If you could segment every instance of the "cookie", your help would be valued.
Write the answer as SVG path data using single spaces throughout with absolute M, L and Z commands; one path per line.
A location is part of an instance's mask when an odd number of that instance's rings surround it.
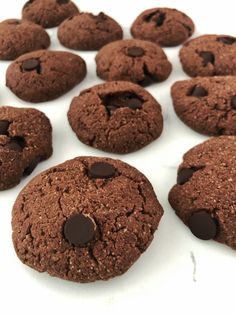
M 188 75 L 192 77 L 199 76 L 205 76 L 228 75 L 236 75 L 236 38 L 231 36 L 225 35 L 204 35 L 193 39 L 187 42 L 181 49 L 179 54 L 183 69 Z
M 42 173 L 33 179 L 20 193 L 14 205 L 12 222 L 14 247 L 18 256 L 22 262 L 40 272 L 46 272 L 53 276 L 76 282 L 92 282 L 98 280 L 106 280 L 125 273 L 147 248 L 151 242 L 155 231 L 163 214 L 163 210 L 156 197 L 152 187 L 147 178 L 136 169 L 121 161 L 109 158 L 87 157 L 80 157 L 65 162 Z
M 0 60 L 13 60 L 23 54 L 31 51 L 48 48 L 50 44 L 50 38 L 45 30 L 40 26 L 28 21 L 24 20 L 13 19 L 9 19 L 0 23 Z
M 39 50 L 39 51 L 28 53 L 23 55 L 17 59 L 8 67 L 6 75 L 6 85 L 18 97 L 25 101 L 37 103 L 56 99 L 67 92 L 82 81 L 86 75 L 86 65 L 83 59 L 77 55 L 68 52 L 56 51 L 49 51 Z
M 28 0 L 25 4 L 22 10 L 22 18 L 33 22 L 40 25 L 45 28 L 50 28 L 55 27 L 59 25 L 66 19 L 78 13 L 80 11 L 77 7 L 72 1 L 68 0 Z
M 178 170 L 177 183 L 171 190 L 169 194 L 169 201 L 176 213 L 189 228 L 196 237 L 205 240 L 213 239 L 229 246 L 236 250 L 236 199 L 235 195 L 236 175 L 236 137 L 232 136 L 221 136 L 216 138 L 212 138 L 193 148 L 184 155 L 183 161 Z
M 139 15 L 133 23 L 131 29 L 131 33 L 133 37 L 154 42 L 162 46 L 175 46 L 179 45 L 184 42 L 193 34 L 194 30 L 194 24 L 192 20 L 184 13 L 175 9 L 165 8 L 155 8 L 146 10 Z
M 23 176 L 27 176 L 31 174 L 39 162 L 50 157 L 52 153 L 52 128 L 49 119 L 41 112 L 35 109 L 7 107 L 0 106 L 0 190 L 8 189 L 18 184 Z
M 122 29 L 118 23 L 110 17 L 105 14 L 101 12 L 97 16 L 90 13 L 80 13 L 66 20 L 62 23 L 58 29 L 58 38 L 61 44 L 66 47 L 71 49 L 80 50 L 97 50 L 109 43 L 113 41 L 122 39 L 123 35 Z
M 236 135 L 236 81 L 234 76 L 218 76 L 214 77 L 199 77 L 187 80 L 176 82 L 172 87 L 171 92 L 173 101 L 173 105 L 176 113 L 182 121 L 194 130 L 200 133 L 208 135 Z
M 124 81 L 115 81 L 97 85 L 89 89 L 82 91 L 79 96 L 73 99 L 68 112 L 68 116 L 69 122 L 73 130 L 76 134 L 80 141 L 95 148 L 106 151 L 116 153 L 127 153 L 138 150 L 158 138 L 162 132 L 163 126 L 163 121 L 160 104 L 146 91 L 141 87 L 132 83 Z
M 162 48 L 155 44 L 150 42 L 136 39 L 129 39 L 127 40 L 121 40 L 105 45 L 98 53 L 96 57 L 97 71 L 97 75 L 102 79 L 107 81 L 118 80 L 130 81 L 141 85 L 146 86 L 156 82 L 161 82 L 167 79 L 172 69 L 171 63 L 168 60 Z

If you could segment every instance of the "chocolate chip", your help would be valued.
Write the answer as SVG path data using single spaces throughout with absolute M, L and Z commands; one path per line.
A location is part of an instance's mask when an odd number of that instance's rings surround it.
M 182 185 L 188 181 L 189 181 L 189 180 L 192 176 L 194 172 L 198 171 L 201 168 L 194 167 L 190 167 L 192 168 L 184 168 L 179 171 L 177 177 L 177 184 Z
M 32 161 L 31 161 L 30 165 L 26 168 L 25 167 L 24 174 L 25 176 L 29 176 L 34 170 L 37 166 L 40 161 L 41 161 L 41 157 L 39 155 L 38 157 L 34 157 L 36 158 Z
M 200 86 L 194 86 L 194 87 L 190 89 L 189 93 L 186 95 L 190 96 L 199 97 L 203 97 L 208 95 L 208 93 L 206 89 Z
M 10 124 L 11 123 L 5 120 L 0 120 L 0 135 L 8 135 L 8 129 Z
M 133 47 L 129 47 L 127 50 L 127 55 L 131 57 L 140 57 L 144 55 L 144 53 L 145 53 L 143 48 L 134 46 Z
M 232 37 L 224 36 L 226 37 L 221 37 L 217 38 L 217 41 L 222 42 L 224 44 L 229 45 L 233 45 L 231 44 L 235 43 L 236 39 Z
M 40 61 L 37 59 L 31 59 L 23 61 L 22 66 L 23 71 L 29 72 L 27 71 L 32 71 L 36 70 L 38 74 L 41 72 L 41 68 Z
M 205 240 L 214 239 L 217 233 L 217 222 L 209 213 L 204 210 L 200 211 L 195 213 L 193 213 L 188 222 L 189 227 L 191 231 L 194 235 L 200 239 Z
M 142 107 L 142 101 L 140 99 L 136 98 L 131 98 L 128 103 L 128 107 L 135 110 L 137 109 L 141 109 Z
M 157 78 L 152 75 L 149 71 L 147 66 L 145 62 L 143 65 L 144 80 L 143 78 L 143 80 L 138 82 L 138 84 L 142 86 L 143 87 L 145 87 L 152 84 L 152 83 L 157 81 Z
M 153 17 L 157 15 L 159 13 L 160 13 L 159 9 L 158 11 L 155 11 L 149 14 L 144 17 L 144 21 L 149 22 L 151 21 Z
M 68 218 L 64 226 L 64 235 L 67 241 L 72 245 L 78 246 L 83 245 L 89 242 L 94 239 L 96 227 L 95 224 L 91 218 L 85 215 L 78 213 Z
M 215 57 L 213 53 L 211 52 L 206 51 L 202 51 L 198 53 L 199 55 L 203 60 L 203 66 L 205 66 L 209 63 L 214 64 L 215 60 Z
M 236 110 L 236 95 L 232 97 L 231 100 L 231 105 L 234 110 Z
M 11 150 L 19 151 L 20 152 L 24 149 L 25 145 L 25 141 L 24 138 L 20 137 L 15 137 L 11 138 L 10 142 L 9 142 L 4 146 L 7 148 Z
M 157 18 L 156 21 L 156 25 L 158 26 L 162 26 L 164 21 L 166 17 L 166 14 L 164 13 L 160 13 Z
M 92 178 L 97 179 L 97 178 L 106 179 L 113 177 L 114 177 L 116 170 L 113 165 L 109 164 L 110 163 L 100 162 L 94 162 L 90 167 L 88 171 L 89 176 Z
M 70 0 L 57 0 L 55 1 L 59 4 L 65 4 L 69 3 Z

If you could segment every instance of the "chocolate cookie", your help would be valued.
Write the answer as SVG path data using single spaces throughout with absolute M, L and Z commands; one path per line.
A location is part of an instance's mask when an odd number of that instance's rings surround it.
M 52 153 L 52 128 L 49 119 L 41 112 L 35 109 L 18 108 L 10 107 L 2 107 L 0 109 L 0 190 L 4 190 L 13 187 L 19 183 L 23 175 L 30 175 L 40 161 L 44 160 L 50 157 Z
M 66 19 L 78 13 L 79 11 L 76 5 L 72 1 L 68 0 L 28 0 L 25 4 L 22 10 L 22 18 L 29 20 L 35 23 L 40 25 L 45 28 L 50 28 L 55 27 L 59 25 Z
M 217 77 L 200 77 L 177 82 L 172 87 L 171 92 L 175 111 L 181 120 L 197 132 L 209 135 L 236 135 L 236 81 L 234 76 L 221 76 Z
M 182 12 L 175 9 L 165 8 L 155 8 L 146 10 L 139 15 L 136 19 L 132 25 L 131 29 L 131 33 L 134 38 L 137 38 L 151 41 L 156 43 L 162 46 L 175 46 L 179 45 L 185 41 L 193 34 L 194 30 L 194 23 L 187 15 Z
M 42 102 L 55 99 L 67 92 L 82 81 L 86 75 L 86 65 L 83 59 L 77 55 L 68 52 L 56 51 L 47 51 L 42 50 L 33 52 L 23 55 L 17 59 L 8 67 L 6 75 L 6 84 L 17 97 L 29 102 Z
M 116 40 L 122 39 L 123 35 L 122 29 L 118 23 L 110 17 L 103 13 L 99 13 L 97 16 L 90 13 L 80 13 L 66 20 L 61 24 L 58 30 L 58 38 L 61 44 L 68 48 L 78 50 L 97 50 L 106 44 Z
M 151 42 L 140 40 L 130 39 L 128 40 L 121 40 L 105 45 L 98 53 L 96 57 L 97 69 L 97 75 L 101 78 L 108 81 L 117 80 L 122 80 L 131 81 L 139 84 L 143 86 L 147 86 L 156 82 L 161 82 L 167 79 L 172 69 L 172 67 L 161 47 Z
M 106 280 L 122 274 L 128 270 L 132 265 L 147 248 L 153 239 L 153 235 L 158 226 L 163 210 L 156 197 L 152 187 L 147 178 L 136 169 L 121 161 L 108 158 L 88 157 L 79 157 L 54 167 L 42 173 L 33 179 L 20 193 L 14 205 L 12 222 L 13 232 L 13 241 L 16 252 L 21 261 L 40 272 L 48 272 L 50 275 L 77 282 L 92 282 L 98 280 Z
M 117 153 L 127 153 L 138 150 L 158 138 L 162 132 L 163 126 L 163 120 L 160 106 L 154 98 L 146 91 L 141 87 L 132 83 L 124 81 L 116 81 L 98 85 L 82 91 L 79 96 L 74 98 L 71 104 L 68 114 L 69 123 L 79 139 L 84 143 L 91 146 L 105 151 Z
M 188 75 L 193 77 L 198 76 L 204 76 L 227 75 L 236 75 L 236 38 L 231 36 L 223 35 L 205 35 L 198 37 L 191 40 L 186 43 L 185 44 L 180 51 L 180 60 L 182 64 L 183 69 Z
M 0 23 L 0 60 L 13 60 L 23 54 L 31 51 L 48 48 L 50 44 L 50 38 L 45 30 L 40 26 L 28 21 L 24 20 L 23 21 L 16 19 L 9 19 Z
M 220 136 L 222 137 L 213 138 L 193 148 L 184 155 L 183 161 L 178 170 L 177 184 L 171 190 L 169 194 L 169 201 L 176 213 L 190 229 L 195 236 L 204 240 L 212 239 L 226 244 L 236 250 L 236 199 L 235 195 L 236 175 L 236 137 L 232 136 Z

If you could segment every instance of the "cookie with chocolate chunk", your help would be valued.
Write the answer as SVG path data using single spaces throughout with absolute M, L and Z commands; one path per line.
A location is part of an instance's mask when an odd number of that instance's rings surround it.
M 190 127 L 196 131 L 208 135 L 236 135 L 236 81 L 234 76 L 218 76 L 214 77 L 200 77 L 189 80 L 179 81 L 172 86 L 171 93 L 173 101 L 173 105 L 176 112 L 180 119 Z
M 197 237 L 204 240 L 213 239 L 229 246 L 236 250 L 236 199 L 235 195 L 236 175 L 236 136 L 221 136 L 206 141 L 190 149 L 183 157 L 183 161 L 178 170 L 177 183 L 171 190 L 169 194 L 169 201 L 176 213 L 180 218 L 190 229 L 193 234 Z
M 133 23 L 131 29 L 131 33 L 133 36 L 135 38 L 152 41 L 162 46 L 175 46 L 179 45 L 184 42 L 193 34 L 194 30 L 194 24 L 192 20 L 184 13 L 175 9 L 167 8 L 154 8 L 146 10 L 139 15 Z
M 236 75 L 236 38 L 232 36 L 224 35 L 203 35 L 193 39 L 185 43 L 181 49 L 179 54 L 183 69 L 188 75 L 192 77 L 199 76 L 206 76 L 229 75 Z
M 106 280 L 125 273 L 148 247 L 152 240 L 162 215 L 163 210 L 157 199 L 153 189 L 147 178 L 136 169 L 121 161 L 109 158 L 87 157 L 79 157 L 56 166 L 45 171 L 33 179 L 21 192 L 15 202 L 12 215 L 13 241 L 16 252 L 22 262 L 40 272 L 46 272 L 53 276 L 76 282 L 92 282 L 98 280 Z
M 143 86 L 147 86 L 156 82 L 161 82 L 167 79 L 172 69 L 171 63 L 168 60 L 162 48 L 151 42 L 135 39 L 129 39 L 127 40 L 121 40 L 105 45 L 98 53 L 96 57 L 97 70 L 97 74 L 101 79 L 109 81 L 116 80 L 124 80 L 133 82 Z
M 79 96 L 73 99 L 68 114 L 69 122 L 73 130 L 82 142 L 95 148 L 110 152 L 119 153 L 128 153 L 140 149 L 153 141 L 159 137 L 163 128 L 163 119 L 160 106 L 156 100 L 146 91 L 141 87 L 132 83 L 124 81 L 115 81 L 97 85 L 89 89 L 82 91 Z
M 8 189 L 18 184 L 23 176 L 30 175 L 40 161 L 44 160 L 50 157 L 52 153 L 52 128 L 49 120 L 43 113 L 36 109 L 22 108 L 6 107 L 2 106 L 0 109 L 0 190 Z
M 102 12 L 97 15 L 93 15 L 92 13 L 84 13 L 82 12 L 66 20 L 59 26 L 58 31 L 58 38 L 61 44 L 66 47 L 71 49 L 80 50 L 97 50 L 106 44 L 110 43 L 110 42 L 122 39 L 123 35 L 123 31 L 119 24 L 113 19 Z

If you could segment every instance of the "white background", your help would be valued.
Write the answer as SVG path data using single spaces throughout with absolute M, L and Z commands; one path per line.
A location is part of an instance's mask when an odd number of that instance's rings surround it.
M 210 241 L 205 242 L 196 239 L 176 216 L 167 201 L 168 192 L 176 179 L 176 169 L 181 160 L 183 153 L 194 145 L 206 139 L 188 128 L 177 118 L 173 110 L 169 92 L 171 84 L 175 81 L 186 77 L 181 68 L 178 58 L 178 48 L 164 49 L 173 65 L 173 72 L 166 82 L 146 88 L 161 103 L 165 121 L 163 134 L 158 140 L 138 152 L 121 156 L 104 153 L 86 146 L 79 142 L 69 126 L 66 116 L 71 99 L 78 95 L 80 91 L 102 81 L 96 77 L 94 57 L 95 52 L 79 53 L 87 62 L 88 74 L 84 82 L 62 97 L 54 101 L 32 106 L 45 112 L 51 120 L 53 127 L 53 138 L 54 154 L 50 159 L 40 164 L 31 176 L 22 180 L 21 184 L 11 190 L 0 192 L 0 313 L 101 313 L 140 313 L 149 311 L 162 314 L 167 313 L 236 313 L 235 298 L 236 272 L 235 268 L 236 252 L 223 245 Z M 122 276 L 106 282 L 98 282 L 90 284 L 77 284 L 50 277 L 46 274 L 41 274 L 23 265 L 16 257 L 11 240 L 11 211 L 15 198 L 24 185 L 36 174 L 49 167 L 79 155 L 88 155 L 109 156 L 123 160 L 138 168 L 147 176 L 153 185 L 165 212 L 154 240 L 149 248 L 128 272 Z M 183 11 L 192 17 L 196 25 L 195 36 L 206 33 L 226 34 L 235 35 L 235 23 L 236 15 L 234 1 L 202 1 L 180 0 L 173 1 L 131 0 L 122 1 L 92 0 L 74 0 L 81 10 L 96 13 L 103 11 L 116 19 L 125 28 L 125 38 L 129 37 L 129 27 L 137 15 L 143 10 L 157 6 L 174 7 Z M 9 63 L 0 61 L 0 105 L 22 106 L 30 107 L 31 105 L 16 98 L 5 86 L 5 71 Z M 18 0 L 1 1 L 0 20 L 19 17 L 24 1 Z M 56 29 L 48 31 L 52 38 L 51 49 L 65 49 L 57 42 Z M 193 256 L 196 262 L 194 275 Z

